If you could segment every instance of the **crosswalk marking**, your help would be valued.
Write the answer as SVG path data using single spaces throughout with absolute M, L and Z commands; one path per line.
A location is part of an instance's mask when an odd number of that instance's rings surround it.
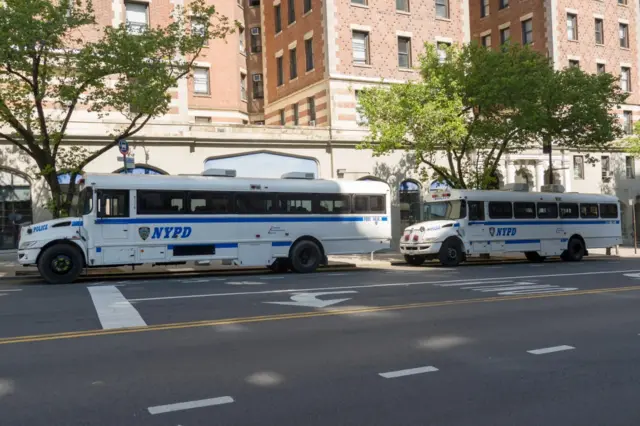
M 111 329 L 131 327 L 138 327 L 147 325 L 138 312 L 126 298 L 122 294 L 116 286 L 98 286 L 96 287 L 87 287 L 92 299 L 99 319 L 103 329 Z

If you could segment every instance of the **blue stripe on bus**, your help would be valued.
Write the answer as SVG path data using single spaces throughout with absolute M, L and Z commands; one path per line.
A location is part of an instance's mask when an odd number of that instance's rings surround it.
M 259 217 L 218 217 L 204 218 L 182 217 L 160 218 L 102 218 L 94 220 L 96 224 L 154 224 L 177 223 L 289 223 L 312 222 L 363 222 L 369 217 L 341 217 L 337 216 L 319 217 L 268 217 L 263 216 Z M 388 217 L 384 216 L 380 220 L 387 223 Z
M 221 249 L 238 248 L 239 243 L 195 243 L 193 244 L 176 244 L 166 246 L 170 250 L 174 249 L 177 246 L 205 246 L 214 245 L 216 249 Z M 275 241 L 271 243 L 272 247 L 288 247 L 292 245 L 292 241 Z
M 81 220 L 79 221 L 73 221 L 71 222 L 71 226 L 81 226 L 83 225 L 83 221 Z
M 541 242 L 541 240 L 537 239 L 525 239 L 521 240 L 507 240 L 506 239 L 505 244 L 537 244 Z
M 520 221 L 516 220 L 508 221 L 477 221 L 469 222 L 469 225 L 490 225 L 503 226 L 526 225 L 586 225 L 619 224 L 620 220 L 610 220 L 548 220 L 526 221 Z

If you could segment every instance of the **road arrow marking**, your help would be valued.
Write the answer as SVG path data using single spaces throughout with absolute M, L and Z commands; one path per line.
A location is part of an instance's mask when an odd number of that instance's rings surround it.
M 292 301 L 290 302 L 264 302 L 262 303 L 296 306 L 304 307 L 323 308 L 352 299 L 350 298 L 324 300 L 318 299 L 318 296 L 334 294 L 350 294 L 357 293 L 357 291 L 335 291 L 333 292 L 300 293 L 294 294 L 290 297 Z

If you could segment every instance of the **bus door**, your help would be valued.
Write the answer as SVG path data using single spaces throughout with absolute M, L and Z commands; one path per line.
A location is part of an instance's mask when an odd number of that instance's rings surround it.
M 96 246 L 102 245 L 103 258 L 104 264 L 133 263 L 135 255 L 135 250 L 130 243 L 130 205 L 130 190 L 110 190 L 98 190 L 98 207 L 96 225 Z
M 477 253 L 488 253 L 490 249 L 488 242 L 489 239 L 488 228 L 485 221 L 485 203 L 480 201 L 468 201 L 468 225 L 465 230 L 466 234 L 466 240 L 470 242 L 469 247 L 472 252 Z

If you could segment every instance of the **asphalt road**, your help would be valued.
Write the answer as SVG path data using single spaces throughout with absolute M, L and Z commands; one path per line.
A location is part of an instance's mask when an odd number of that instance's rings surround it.
M 640 261 L 594 259 L 575 264 L 561 262 L 478 265 L 455 268 L 428 267 L 346 271 L 306 275 L 282 274 L 95 282 L 53 287 L 34 281 L 0 281 L 0 426 L 9 425 L 174 425 L 275 425 L 387 425 L 500 426 L 579 425 L 628 426 L 640 424 Z

